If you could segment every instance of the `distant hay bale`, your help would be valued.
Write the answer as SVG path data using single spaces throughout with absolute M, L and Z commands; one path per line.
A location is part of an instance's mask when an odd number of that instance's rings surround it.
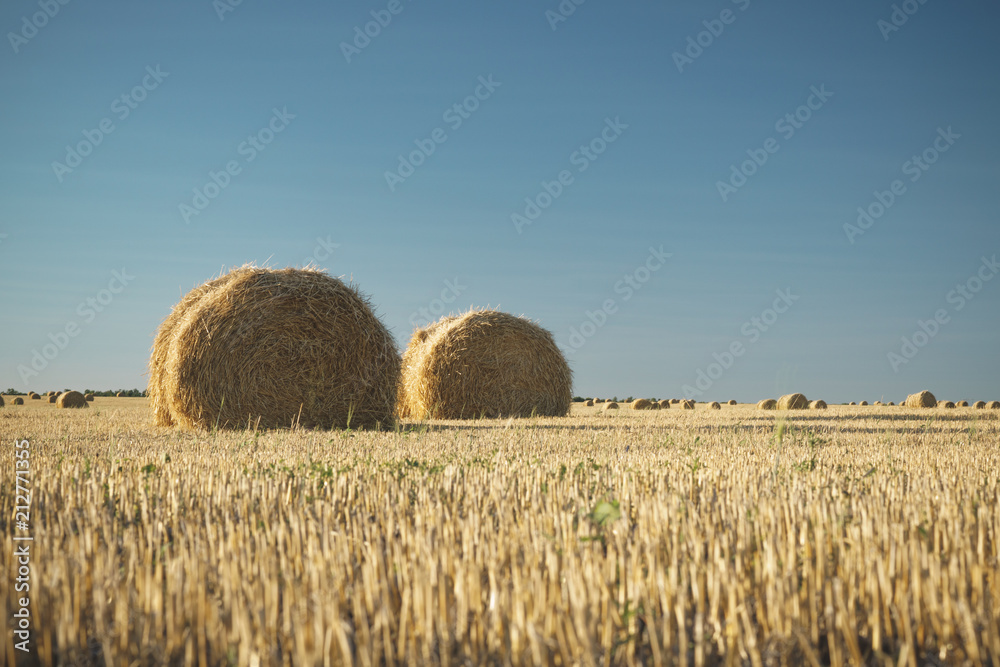
M 674 404 L 678 404 L 682 402 L 682 401 L 683 400 L 674 398 L 675 399 L 669 399 L 669 400 L 672 405 Z
M 603 410 L 615 410 L 619 409 L 618 403 L 613 401 L 608 401 L 603 404 Z
M 652 399 L 651 404 L 649 409 L 652 410 L 659 410 L 660 406 L 658 401 L 653 400 Z
M 721 409 L 721 407 L 720 403 L 713 401 L 708 403 L 707 404 L 706 406 L 708 410 L 709 409 L 717 410 Z
M 857 405 L 856 402 L 851 401 L 848 405 L 853 406 Z
M 53 404 L 56 403 L 57 397 L 56 395 L 52 394 L 51 393 L 48 397 L 48 402 Z
M 95 397 L 94 398 L 94 394 L 90 393 L 86 394 L 85 395 L 85 400 L 88 402 L 93 402 Z
M 604 403 L 605 401 L 605 399 L 601 398 L 595 398 L 594 401 L 595 406 L 597 404 Z
M 987 404 L 983 401 L 978 401 L 972 406 L 976 409 L 985 409 L 986 405 Z
M 986 408 L 989 409 L 1000 409 L 1000 401 L 994 400 L 987 403 Z
M 40 395 L 34 392 L 29 392 L 28 396 L 30 400 L 40 400 Z
M 875 401 L 873 404 L 873 406 L 881 406 L 883 405 L 881 401 Z
M 812 410 L 823 410 L 828 408 L 827 403 L 821 399 L 809 401 L 808 408 Z
M 414 333 L 403 357 L 402 380 L 399 393 L 399 414 L 405 418 L 452 419 L 543 416 L 565 416 L 569 411 L 571 400 L 571 371 L 550 332 L 528 319 L 495 310 L 472 310 L 461 315 L 446 317 L 431 325 Z
M 60 394 L 56 401 L 56 408 L 84 408 L 89 407 L 84 397 L 80 392 L 74 391 L 67 391 Z
M 683 400 L 678 404 L 681 409 L 688 410 L 695 410 L 695 401 L 688 399 L 687 400 Z
M 927 391 L 923 391 L 909 395 L 905 402 L 905 406 L 909 408 L 934 408 L 937 404 L 937 400 L 931 392 Z
M 126 397 L 125 393 L 123 392 L 117 392 L 116 395 L 117 399 L 118 398 Z
M 867 401 L 864 400 L 859 403 L 859 406 L 867 406 L 869 405 Z
M 946 400 L 942 400 L 937 402 L 937 408 L 943 408 L 952 409 L 956 407 L 955 403 Z
M 631 404 L 631 408 L 635 410 L 646 410 L 651 409 L 652 403 L 647 399 L 637 399 Z
M 0 407 L 4 407 L 5 405 L 4 400 L 2 396 L 0 396 Z
M 895 406 L 894 402 L 891 401 L 886 404 L 888 406 Z
M 587 399 L 589 400 L 585 401 L 585 406 L 589 407 L 593 407 L 595 404 L 593 400 L 591 399 Z
M 804 395 L 797 393 L 781 396 L 777 402 L 777 410 L 791 410 L 806 409 L 808 406 L 808 401 Z
M 12 404 L 15 405 L 23 405 L 24 401 L 22 397 L 18 396 L 12 399 Z
M 727 403 L 728 405 L 733 406 L 737 405 L 737 401 L 734 399 L 730 399 Z
M 659 401 L 660 410 L 661 409 L 669 409 L 671 405 L 671 401 L 666 399 Z
M 757 403 L 757 410 L 775 410 L 777 407 L 777 400 L 769 398 L 767 399 L 763 399 Z
M 179 425 L 190 428 L 278 428 L 299 425 L 310 428 L 369 427 L 393 422 L 401 359 L 391 335 L 372 310 L 368 301 L 353 287 L 316 269 L 272 269 L 245 265 L 190 291 L 176 306 L 157 331 L 150 360 L 149 398 L 157 425 Z
M 958 407 L 968 407 L 969 405 L 968 401 L 964 400 L 962 400 L 956 403 L 957 408 Z

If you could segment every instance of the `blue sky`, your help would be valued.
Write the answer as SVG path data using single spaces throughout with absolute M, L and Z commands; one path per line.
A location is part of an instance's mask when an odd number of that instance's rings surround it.
M 404 347 L 421 316 L 487 305 L 530 317 L 552 331 L 574 370 L 575 394 L 752 400 L 796 390 L 828 402 L 894 400 L 924 388 L 950 399 L 1000 399 L 1000 283 L 991 260 L 1000 252 L 998 18 L 996 3 L 940 2 L 763 3 L 756 0 L 657 3 L 563 2 L 243 2 L 99 3 L 13 0 L 0 7 L 0 314 L 0 386 L 21 389 L 143 387 L 152 334 L 184 292 L 230 267 L 252 261 L 280 267 L 311 261 L 358 284 Z M 859 206 L 881 215 L 856 230 Z

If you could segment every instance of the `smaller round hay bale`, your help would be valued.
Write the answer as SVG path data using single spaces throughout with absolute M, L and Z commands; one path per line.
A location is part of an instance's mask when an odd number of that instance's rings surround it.
M 894 402 L 891 401 L 886 404 L 888 406 L 895 406 Z
M 4 400 L 2 396 L 0 396 L 0 407 L 4 407 Z
M 713 401 L 706 404 L 707 405 L 707 409 L 720 410 L 722 406 L 717 402 Z
M 595 398 L 594 400 L 593 398 L 594 404 L 598 404 L 606 402 L 605 401 L 605 399 L 601 398 Z
M 22 397 L 18 396 L 12 399 L 12 404 L 15 405 L 23 405 L 24 401 Z
M 883 405 L 881 401 L 876 401 L 871 405 L 876 406 L 881 406 Z
M 637 399 L 631 403 L 631 408 L 635 410 L 646 410 L 651 409 L 652 403 L 647 399 Z
M 777 409 L 782 410 L 790 410 L 807 409 L 809 401 L 803 394 L 797 393 L 781 396 L 777 402 Z
M 84 408 L 89 407 L 84 397 L 80 392 L 72 391 L 68 391 L 59 395 L 56 401 L 56 408 Z
M 987 403 L 986 408 L 989 409 L 1000 409 L 1000 401 L 994 400 Z
M 654 400 L 651 400 L 650 410 L 659 410 L 660 408 L 659 402 Z
M 125 397 L 125 394 L 122 392 L 117 392 L 116 395 L 117 398 L 120 398 Z
M 56 403 L 57 397 L 56 395 L 50 394 L 48 397 L 48 402 L 53 404 Z
M 84 395 L 86 396 L 84 397 L 87 402 L 93 402 L 95 397 L 94 398 L 94 394 L 90 393 Z
M 670 400 L 665 399 L 660 401 L 659 400 L 659 405 L 660 409 L 669 409 L 671 405 L 671 404 Z
M 956 407 L 968 407 L 969 405 L 968 401 L 964 400 L 963 400 L 956 402 Z
M 591 399 L 587 399 L 589 400 L 585 401 L 585 406 L 589 407 L 593 407 L 594 405 L 594 401 Z
M 821 399 L 809 401 L 808 408 L 812 410 L 823 410 L 828 408 L 827 403 Z
M 972 406 L 976 409 L 985 409 L 986 405 L 987 404 L 983 401 L 978 401 Z
M 853 406 L 857 405 L 856 402 L 851 401 L 848 405 Z
M 618 403 L 613 401 L 608 401 L 603 404 L 603 410 L 615 410 L 619 409 Z
M 859 406 L 867 406 L 869 405 L 867 401 L 864 400 L 859 403 Z
M 906 407 L 911 408 L 932 408 L 937 406 L 937 400 L 931 392 L 925 390 L 908 396 L 905 402 Z
M 28 396 L 30 400 L 40 400 L 40 395 L 34 392 L 29 392 Z
M 672 398 L 674 399 L 669 399 L 670 403 L 673 404 L 677 404 L 681 403 L 681 399 L 680 399 Z
M 937 402 L 937 408 L 944 408 L 951 409 L 956 407 L 955 403 L 946 400 L 942 400 Z
M 734 399 L 730 399 L 727 403 L 728 405 L 733 406 L 737 405 L 737 401 Z
M 695 410 L 695 402 L 689 399 L 685 399 L 680 403 L 681 409 L 688 410 Z
M 757 410 L 775 410 L 777 407 L 777 400 L 769 398 L 767 399 L 763 399 L 757 403 Z

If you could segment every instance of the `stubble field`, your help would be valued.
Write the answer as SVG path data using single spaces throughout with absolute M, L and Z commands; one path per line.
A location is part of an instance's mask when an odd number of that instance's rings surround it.
M 666 665 L 1000 665 L 1000 412 L 986 410 L 832 406 L 826 411 L 762 412 L 744 404 L 715 410 L 605 411 L 575 403 L 570 418 L 407 423 L 395 431 L 190 432 L 154 427 L 145 399 L 97 398 L 88 410 L 58 410 L 37 400 L 1 409 L 0 606 L 6 664 L 395 665 L 441 664 Z M 29 440 L 30 529 L 15 526 L 15 441 Z M 31 652 L 15 650 L 15 610 L 21 596 L 30 595 Z M 15 591 L 17 535 L 31 534 L 28 593 Z

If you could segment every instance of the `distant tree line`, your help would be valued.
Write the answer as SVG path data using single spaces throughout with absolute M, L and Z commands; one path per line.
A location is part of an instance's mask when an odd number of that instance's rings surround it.
M 92 394 L 95 396 L 112 397 L 116 396 L 120 393 L 126 397 L 143 397 L 147 396 L 146 390 L 132 389 L 98 390 L 88 389 L 83 390 L 83 394 Z M 2 395 L 15 396 L 26 396 L 28 392 L 21 392 L 13 388 L 8 388 Z

